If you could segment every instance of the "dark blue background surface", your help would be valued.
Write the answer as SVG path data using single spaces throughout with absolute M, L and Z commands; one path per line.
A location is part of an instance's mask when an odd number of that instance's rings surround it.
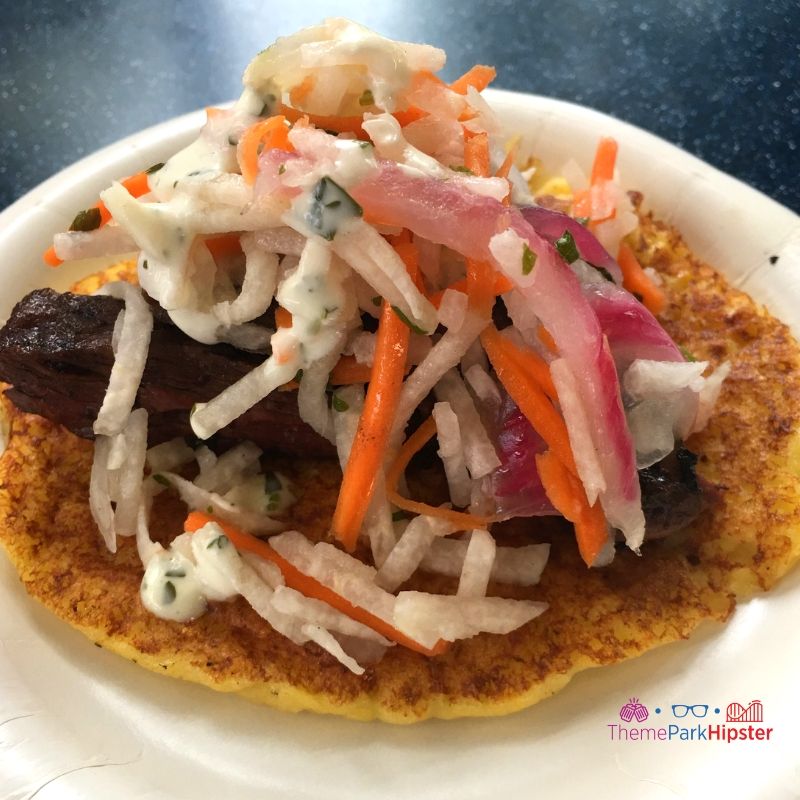
M 169 117 L 238 95 L 241 72 L 252 55 L 276 37 L 333 14 L 352 17 L 392 37 L 429 42 L 448 50 L 446 77 L 454 77 L 476 61 L 496 65 L 499 87 L 548 95 L 588 105 L 649 129 L 800 211 L 800 1 L 762 2 L 755 0 L 678 0 L 539 2 L 459 0 L 411 0 L 407 2 L 235 2 L 231 0 L 116 2 L 0 1 L 0 209 L 57 170 L 116 139 Z

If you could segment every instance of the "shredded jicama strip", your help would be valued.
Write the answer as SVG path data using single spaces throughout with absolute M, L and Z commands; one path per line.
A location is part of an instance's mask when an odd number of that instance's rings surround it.
M 376 578 L 376 583 L 388 591 L 393 591 L 410 577 L 417 568 L 436 537 L 447 535 L 456 531 L 455 526 L 446 520 L 419 515 L 412 520 L 378 572 Z
M 439 402 L 434 405 L 432 414 L 436 424 L 439 445 L 438 454 L 442 461 L 445 471 L 451 500 L 454 505 L 462 507 L 469 505 L 471 496 L 471 481 L 465 461 L 462 430 L 458 418 L 448 402 Z
M 591 435 L 589 418 L 584 408 L 575 379 L 566 361 L 562 359 L 556 359 L 550 363 L 550 371 L 567 428 L 570 444 L 579 476 L 586 492 L 588 502 L 590 506 L 594 504 L 599 494 L 605 490 L 606 484 Z
M 414 411 L 446 372 L 457 365 L 465 352 L 490 321 L 467 310 L 461 325 L 457 328 L 448 329 L 442 337 L 432 348 L 430 352 L 403 384 L 392 434 L 392 442 L 397 443 Z
M 125 301 L 125 314 L 107 390 L 93 427 L 95 434 L 108 436 L 120 432 L 132 410 L 146 363 L 153 322 L 151 313 L 139 289 L 127 282 L 113 282 L 102 286 L 98 293 L 115 297 Z
M 436 397 L 449 403 L 458 419 L 461 427 L 465 462 L 472 478 L 477 479 L 488 474 L 501 465 L 500 461 L 486 431 L 470 394 L 456 369 L 446 373 L 437 384 L 435 389 Z
M 394 611 L 394 624 L 400 630 L 426 646 L 431 646 L 440 640 L 450 641 L 471 637 L 483 632 L 501 634 L 509 633 L 543 613 L 548 607 L 546 603 L 493 597 L 472 598 L 449 595 L 438 595 L 412 591 L 399 592 Z
M 523 586 L 535 585 L 539 580 L 547 562 L 550 544 L 534 544 L 520 547 L 497 547 L 496 554 L 491 573 L 491 579 L 501 583 Z M 422 569 L 451 577 L 460 577 L 468 547 L 469 539 L 463 538 L 459 539 L 447 537 L 435 539 L 420 565 Z
M 240 293 L 234 301 L 224 301 L 216 304 L 213 309 L 214 315 L 226 326 L 238 325 L 255 319 L 265 313 L 270 305 L 277 285 L 278 257 L 273 253 L 267 253 L 257 245 L 253 234 L 243 234 L 241 238 L 241 246 L 246 258 L 245 273 Z
M 244 510 L 234 505 L 218 494 L 201 488 L 190 481 L 174 473 L 165 472 L 160 475 L 177 489 L 183 501 L 193 510 L 211 511 L 222 520 L 235 525 L 250 533 L 259 534 L 272 533 L 285 529 L 285 524 L 266 515 Z
M 456 596 L 463 597 L 485 597 L 496 555 L 496 544 L 490 533 L 484 530 L 474 530 L 471 536 L 464 559 Z

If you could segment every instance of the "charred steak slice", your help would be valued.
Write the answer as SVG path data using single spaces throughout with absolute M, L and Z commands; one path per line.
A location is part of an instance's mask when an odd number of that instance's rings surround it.
M 111 337 L 122 302 L 111 297 L 62 294 L 45 289 L 32 292 L 18 303 L 0 334 L 0 380 L 13 386 L 6 392 L 18 408 L 56 421 L 83 438 L 93 438 L 92 426 L 103 398 L 113 362 Z M 207 401 L 262 362 L 264 356 L 244 352 L 227 345 L 204 346 L 182 333 L 159 306 L 153 305 L 154 327 L 150 352 L 136 403 L 150 413 L 149 444 L 154 445 L 177 436 L 193 438 L 188 415 L 194 403 Z M 695 455 L 680 444 L 670 456 L 639 473 L 649 538 L 657 538 L 689 524 L 705 507 L 705 495 L 694 474 Z M 336 456 L 333 446 L 299 419 L 295 392 L 277 390 L 214 437 L 221 446 L 248 439 L 269 451 L 316 457 Z
M 111 342 L 115 321 L 124 304 L 113 297 L 60 294 L 49 288 L 31 292 L 18 303 L 0 334 L 0 380 L 13 386 L 6 393 L 18 408 L 55 420 L 82 438 L 93 438 L 92 427 L 106 390 L 113 361 Z M 192 340 L 173 325 L 165 311 L 153 305 L 154 325 L 149 355 L 136 403 L 150 414 L 149 441 L 151 446 L 178 436 L 192 437 L 188 415 L 194 403 L 208 401 L 262 362 L 265 356 L 247 353 L 225 344 L 210 346 Z M 268 451 L 315 456 L 335 456 L 335 448 L 299 418 L 295 391 L 276 391 L 218 434 L 220 442 L 249 439 Z

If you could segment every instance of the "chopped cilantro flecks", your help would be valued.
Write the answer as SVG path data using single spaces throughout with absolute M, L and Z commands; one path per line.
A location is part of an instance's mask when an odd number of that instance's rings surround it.
M 163 594 L 163 604 L 166 605 L 171 604 L 176 599 L 177 593 L 176 589 L 172 581 L 166 581 L 164 585 Z
M 392 521 L 395 522 L 401 521 L 409 518 L 409 513 L 403 510 L 399 510 L 392 513 Z
M 182 578 L 186 577 L 186 573 L 184 569 L 177 568 L 175 569 L 171 569 L 165 572 L 165 577 L 176 578 Z
M 556 248 L 563 259 L 570 264 L 577 260 L 580 256 L 574 239 L 571 233 L 566 229 L 563 234 L 555 243 Z
M 303 374 L 303 370 L 299 369 L 295 375 L 294 380 L 298 383 L 302 382 Z
M 363 216 L 363 209 L 346 191 L 328 176 L 323 176 L 312 189 L 312 200 L 305 214 L 305 221 L 315 233 L 330 241 L 335 237 L 339 224 L 351 218 Z
M 589 224 L 591 218 L 587 217 L 576 217 L 575 220 L 580 224 L 585 227 Z
M 367 89 L 362 94 L 359 99 L 359 105 L 364 106 L 369 106 L 374 105 L 374 98 L 373 94 L 371 90 Z
M 171 486 L 170 482 L 163 474 L 156 473 L 151 476 L 153 480 L 160 484 L 164 486 Z
M 379 295 L 373 297 L 371 301 L 374 306 L 379 307 L 381 306 L 382 302 L 382 297 Z
M 280 164 L 278 170 L 278 174 L 281 175 L 285 172 L 286 168 L 286 164 Z
M 476 174 L 472 170 L 462 165 L 457 165 L 455 166 L 451 166 L 451 170 L 458 172 L 460 172 L 471 175 Z
M 224 535 L 220 535 L 211 540 L 207 546 L 207 549 L 211 549 L 215 547 L 221 549 L 228 545 L 228 538 Z
M 537 256 L 527 243 L 523 243 L 522 270 L 523 275 L 529 275 L 532 271 L 535 265 L 537 258 Z
M 153 174 L 158 171 L 164 166 L 164 162 L 160 162 L 153 165 L 144 171 L 147 176 Z
M 70 231 L 79 232 L 89 232 L 95 230 L 100 227 L 102 221 L 100 209 L 96 207 L 93 207 L 79 212 L 75 217 L 69 228 Z
M 265 475 L 265 489 L 268 494 L 279 492 L 282 488 L 282 484 L 279 477 L 273 472 L 267 472 Z
M 427 332 L 418 326 L 408 318 L 402 310 L 395 306 L 392 306 L 392 309 L 402 322 L 410 328 L 415 333 L 423 335 L 427 335 Z
M 688 350 L 684 347 L 679 345 L 679 348 L 685 359 L 690 362 L 696 362 L 697 358 Z
M 349 404 L 344 400 L 336 394 L 332 394 L 332 406 L 335 411 L 339 412 L 343 412 L 349 410 Z

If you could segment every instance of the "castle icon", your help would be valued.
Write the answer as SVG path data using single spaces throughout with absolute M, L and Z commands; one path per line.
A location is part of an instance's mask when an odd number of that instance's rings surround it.
M 760 700 L 754 700 L 746 707 L 737 702 L 732 703 L 727 706 L 726 713 L 726 722 L 763 722 L 763 706 Z

